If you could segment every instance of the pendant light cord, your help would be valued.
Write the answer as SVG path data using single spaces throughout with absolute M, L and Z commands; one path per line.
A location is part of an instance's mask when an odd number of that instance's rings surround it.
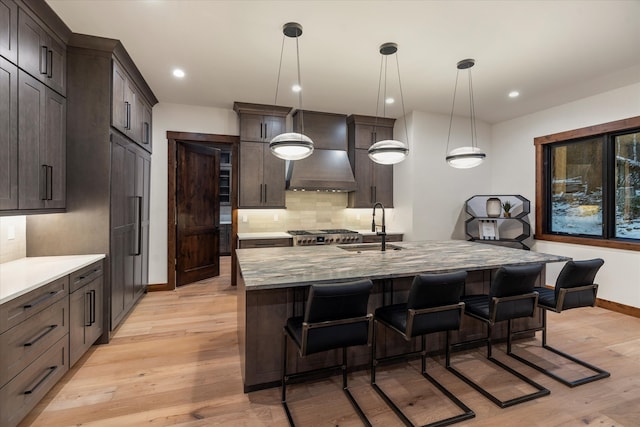
M 409 149 L 409 140 L 407 122 L 406 114 L 405 109 L 403 93 L 399 65 L 398 54 L 396 51 L 395 56 L 396 54 L 396 59 L 398 78 L 399 87 L 403 117 L 405 132 L 405 134 L 407 142 L 407 149 Z
M 452 128 L 452 124 L 454 112 L 456 95 L 457 91 L 457 87 L 459 74 L 460 69 L 457 69 L 455 82 L 453 96 L 450 118 L 448 133 L 446 150 L 446 154 L 450 153 L 449 152 L 449 145 L 451 132 Z
M 300 37 L 296 37 L 296 47 L 297 69 L 297 77 L 298 81 L 297 83 L 300 89 L 298 92 L 299 105 L 300 113 L 300 133 L 304 135 L 304 126 L 302 102 L 302 87 L 300 67 L 300 59 L 298 39 Z
M 278 72 L 277 74 L 276 87 L 274 102 L 274 106 L 278 105 L 277 104 L 279 85 L 281 73 L 282 64 L 284 47 L 285 41 L 285 36 L 283 33 L 282 41 L 280 58 Z
M 470 119 L 471 127 L 471 136 L 472 148 L 476 148 L 477 144 L 477 137 L 476 124 L 475 109 L 474 96 L 471 70 L 469 68 L 468 73 L 469 89 L 470 109 L 471 121 Z

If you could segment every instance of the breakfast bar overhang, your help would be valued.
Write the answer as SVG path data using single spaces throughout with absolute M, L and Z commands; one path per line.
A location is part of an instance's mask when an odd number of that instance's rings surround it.
M 405 301 L 412 279 L 416 274 L 449 272 L 463 270 L 469 272 L 465 290 L 466 294 L 487 293 L 494 273 L 500 266 L 563 262 L 571 259 L 567 257 L 480 243 L 458 240 L 395 243 L 382 252 L 379 244 L 308 247 L 291 247 L 260 249 L 237 249 L 238 337 L 244 392 L 280 385 L 281 376 L 283 327 L 288 317 L 303 315 L 308 288 L 311 284 L 344 282 L 368 277 L 375 283 L 369 302 L 370 313 L 380 306 Z M 317 354 L 298 360 L 292 350 L 288 358 L 291 367 L 300 370 L 315 369 L 335 364 L 339 357 L 337 351 Z M 390 355 L 413 349 L 412 345 L 392 335 L 385 335 L 381 329 L 378 341 L 383 352 Z M 465 318 L 459 332 L 452 334 L 453 342 L 483 337 L 483 325 Z M 368 366 L 369 349 L 364 346 L 349 349 L 350 366 Z M 428 343 L 428 351 L 443 350 L 444 336 L 435 335 Z M 540 323 L 538 316 L 532 319 L 524 319 L 514 322 L 514 328 L 525 329 Z M 497 324 L 493 336 L 506 337 L 506 327 Z M 544 285 L 544 268 L 539 280 L 539 285 Z

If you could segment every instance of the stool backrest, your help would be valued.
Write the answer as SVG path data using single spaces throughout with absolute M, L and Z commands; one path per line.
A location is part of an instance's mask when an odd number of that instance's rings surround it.
M 522 317 L 532 317 L 537 304 L 537 293 L 534 293 L 534 288 L 537 280 L 542 270 L 542 264 L 530 264 L 532 265 L 514 266 L 506 266 L 502 267 L 498 270 L 490 288 L 489 297 L 490 301 L 490 316 L 494 322 Z M 498 304 L 493 303 L 497 300 Z
M 561 289 L 586 288 L 573 292 L 566 292 L 563 297 L 560 309 L 567 309 L 595 305 L 595 301 L 597 292 L 597 285 L 593 286 L 596 274 L 605 262 L 599 258 L 577 261 L 568 261 L 561 271 L 557 279 L 555 289 L 555 297 L 557 302 L 560 297 Z
M 308 354 L 337 348 L 367 344 L 369 340 L 369 333 L 372 322 L 372 316 L 368 312 L 368 301 L 373 285 L 371 280 L 366 279 L 352 282 L 337 284 L 320 284 L 311 286 L 307 302 L 302 333 L 303 353 Z
M 459 329 L 464 305 L 459 301 L 464 289 L 467 275 L 466 271 L 449 273 L 416 275 L 413 280 L 407 303 L 408 314 L 405 335 L 409 338 L 435 332 Z

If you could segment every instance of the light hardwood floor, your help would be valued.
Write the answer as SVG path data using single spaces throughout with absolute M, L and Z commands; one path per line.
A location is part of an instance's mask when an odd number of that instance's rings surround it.
M 229 283 L 229 267 L 227 258 L 221 277 L 189 285 L 172 292 L 157 292 L 146 295 L 114 335 L 110 344 L 92 348 L 22 423 L 20 427 L 177 425 L 186 426 L 286 426 L 287 422 L 280 403 L 280 389 L 272 389 L 246 394 L 242 392 L 236 330 L 236 291 Z M 503 355 L 504 345 L 498 345 L 498 357 L 551 390 L 551 395 L 506 409 L 500 409 L 444 369 L 442 358 L 429 361 L 428 370 L 477 413 L 476 418 L 458 426 L 640 426 L 640 319 L 597 308 L 586 308 L 549 315 L 550 343 L 610 371 L 611 378 L 571 389 Z M 340 389 L 340 376 L 307 384 L 292 385 L 288 399 L 295 418 L 300 426 L 342 426 L 361 425 Z M 431 386 L 419 374 L 419 362 L 381 368 L 377 382 L 401 404 L 418 424 L 455 414 L 457 410 L 436 394 Z M 367 371 L 358 371 L 350 375 L 352 391 L 375 426 L 400 426 L 400 422 L 369 386 Z M 485 362 L 477 350 L 454 354 L 453 363 L 465 372 L 489 385 L 502 383 L 501 375 Z M 535 353 L 534 340 L 527 340 L 518 351 Z M 521 388 L 512 385 L 499 391 L 502 398 Z

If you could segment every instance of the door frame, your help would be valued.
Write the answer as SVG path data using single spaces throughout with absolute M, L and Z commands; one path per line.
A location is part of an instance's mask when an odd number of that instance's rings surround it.
M 237 239 L 237 199 L 238 169 L 239 165 L 238 160 L 240 137 L 236 136 L 198 133 L 171 131 L 167 131 L 168 149 L 168 169 L 167 234 L 167 285 L 153 285 L 152 290 L 176 290 L 176 274 L 175 267 L 177 247 L 176 242 L 176 193 L 177 185 L 175 172 L 177 164 L 177 141 L 210 146 L 214 148 L 231 149 L 232 154 L 231 195 L 232 220 L 231 243 L 231 284 L 236 286 L 236 256 L 234 243 Z

